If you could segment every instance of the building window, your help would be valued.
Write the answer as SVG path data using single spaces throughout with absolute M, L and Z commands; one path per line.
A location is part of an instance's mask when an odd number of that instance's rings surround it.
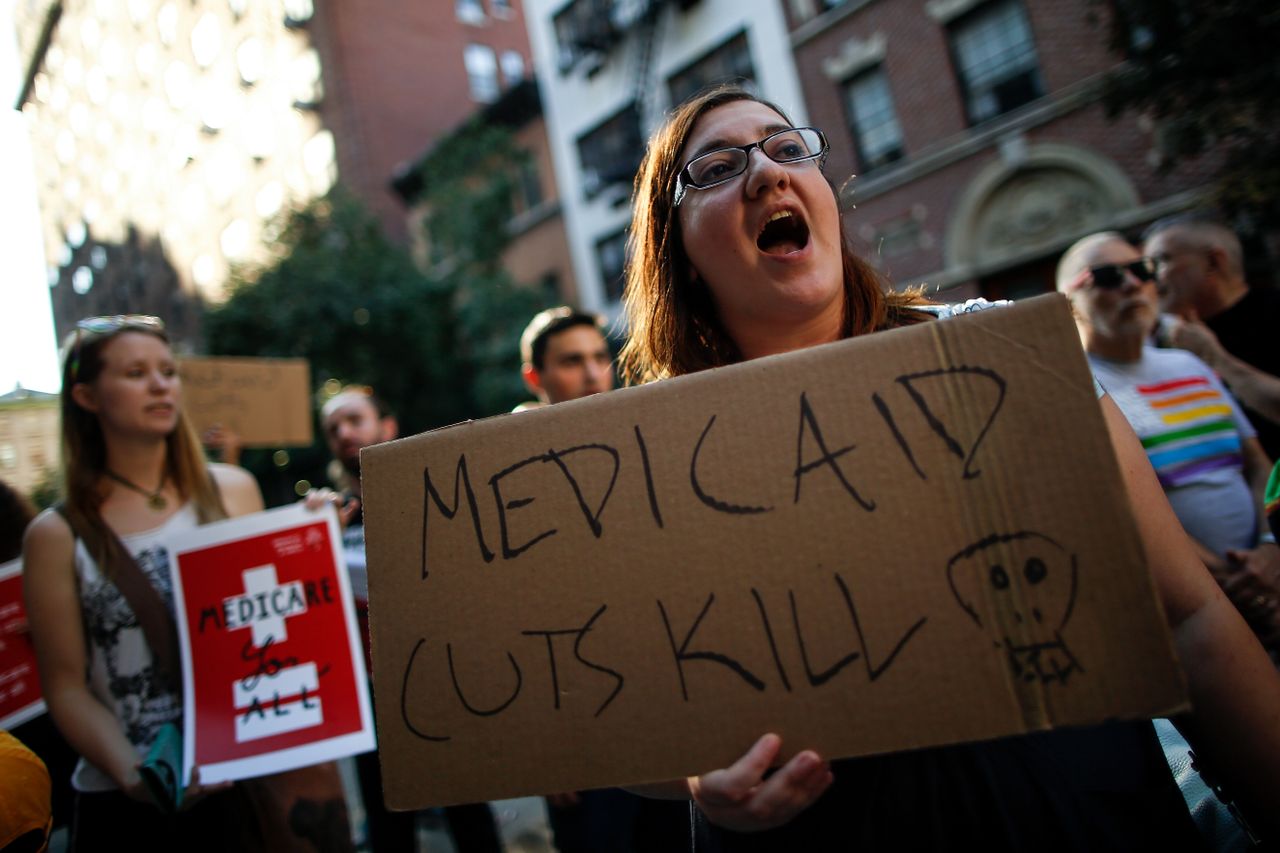
M 285 0 L 284 5 L 285 16 L 284 21 L 286 27 L 292 28 L 301 27 L 310 21 L 314 14 L 313 0 Z
M 901 127 L 898 122 L 886 74 L 878 67 L 858 75 L 844 86 L 846 107 L 861 169 L 868 171 L 901 158 L 903 154 Z
M 533 156 L 529 155 L 517 168 L 514 190 L 514 212 L 518 215 L 525 213 L 536 208 L 543 202 L 542 185 L 536 162 Z
M 558 67 L 562 73 L 567 73 L 580 61 L 588 57 L 594 57 L 599 61 L 619 39 L 619 35 L 612 22 L 612 0 L 572 0 L 553 17 L 558 55 Z
M 724 83 L 733 83 L 753 88 L 755 76 L 747 40 L 746 33 L 741 32 L 669 78 L 668 89 L 671 104 L 678 105 L 692 95 L 709 86 Z
M 611 303 L 621 300 L 625 282 L 627 231 L 623 229 L 597 242 L 596 249 L 597 259 L 606 296 Z
M 951 43 L 970 122 L 976 124 L 1007 112 L 1044 95 L 1032 33 L 1022 5 L 1016 0 L 1001 0 L 983 5 L 959 18 L 951 26 Z
M 485 45 L 471 44 L 465 48 L 464 59 L 470 87 L 470 93 L 474 101 L 485 103 L 496 101 L 500 93 L 497 59 L 493 49 Z
M 583 173 L 584 191 L 587 198 L 592 198 L 605 188 L 617 184 L 630 185 L 643 155 L 644 144 L 638 112 L 634 104 L 629 104 L 618 113 L 578 140 L 579 155 Z
M 518 51 L 508 50 L 501 54 L 501 67 L 504 80 L 507 85 L 513 85 L 525 79 L 525 62 L 523 57 Z
M 466 24 L 478 25 L 483 24 L 486 19 L 481 0 L 455 0 L 456 19 Z

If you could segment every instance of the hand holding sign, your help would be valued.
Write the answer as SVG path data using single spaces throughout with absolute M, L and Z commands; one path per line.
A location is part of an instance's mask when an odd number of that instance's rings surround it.
M 783 825 L 817 800 L 833 781 L 830 765 L 811 750 L 801 751 L 766 778 L 766 772 L 777 762 L 782 739 L 771 733 L 760 738 L 745 755 L 731 766 L 689 780 L 690 795 L 709 820 L 722 827 L 744 832 L 760 831 Z

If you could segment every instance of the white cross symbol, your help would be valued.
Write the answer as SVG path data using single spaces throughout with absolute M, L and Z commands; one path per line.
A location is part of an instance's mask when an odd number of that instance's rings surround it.
M 301 581 L 294 581 L 282 585 L 278 582 L 276 568 L 272 563 L 243 571 L 242 576 L 246 593 L 223 600 L 228 630 L 236 630 L 248 626 L 252 632 L 252 643 L 261 648 L 271 639 L 278 643 L 287 640 L 286 618 L 306 612 L 306 602 Z

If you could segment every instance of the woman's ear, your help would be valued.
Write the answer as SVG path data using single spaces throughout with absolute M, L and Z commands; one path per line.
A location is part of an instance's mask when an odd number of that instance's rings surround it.
M 71 395 L 74 402 L 83 409 L 94 414 L 98 414 L 98 406 L 93 388 L 88 383 L 80 382 L 73 385 L 71 391 Z

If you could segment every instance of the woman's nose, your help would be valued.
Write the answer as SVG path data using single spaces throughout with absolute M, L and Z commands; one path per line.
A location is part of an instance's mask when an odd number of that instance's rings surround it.
M 781 188 L 786 186 L 789 181 L 789 173 L 786 167 L 771 159 L 758 148 L 754 148 L 748 154 L 748 162 L 746 172 L 746 181 L 748 197 L 755 198 L 769 188 Z

